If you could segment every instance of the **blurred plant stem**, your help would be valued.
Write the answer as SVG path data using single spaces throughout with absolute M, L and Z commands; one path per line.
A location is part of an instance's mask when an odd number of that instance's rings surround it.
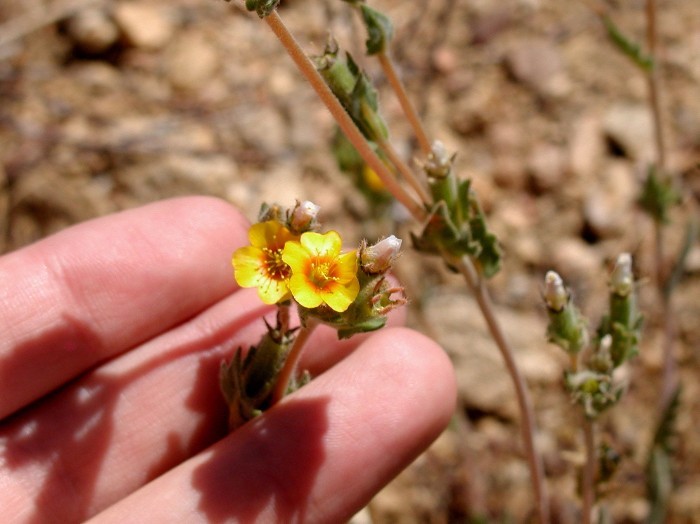
M 468 286 L 475 296 L 486 322 L 491 335 L 500 351 L 514 386 L 521 415 L 521 429 L 535 497 L 535 502 L 540 523 L 549 524 L 549 505 L 542 462 L 535 446 L 536 427 L 532 402 L 523 377 L 516 364 L 513 351 L 495 315 L 492 301 L 483 277 L 477 270 L 473 262 L 467 257 L 457 260 L 450 260 L 445 256 L 445 260 L 462 274 Z M 276 11 L 263 18 L 280 41 L 300 71 L 319 96 L 347 137 L 365 161 L 378 175 L 387 189 L 399 202 L 405 206 L 417 222 L 422 223 L 429 217 L 426 210 L 415 197 L 406 192 L 394 174 L 379 157 L 334 95 L 294 37 L 286 27 Z M 423 149 L 423 140 L 430 147 L 426 137 L 418 138 Z M 406 98 L 402 85 L 399 90 L 403 95 L 396 94 L 401 98 Z M 393 76 L 399 86 L 400 82 L 394 72 Z M 419 136 L 425 134 L 420 126 Z
M 585 459 L 582 476 L 582 524 L 591 524 L 592 520 L 592 514 L 596 499 L 595 494 L 596 472 L 597 458 L 595 442 L 595 420 L 588 417 L 584 413 L 583 429 L 585 452 Z
M 663 345 L 664 363 L 663 382 L 660 400 L 659 413 L 663 413 L 666 409 L 678 387 L 678 372 L 674 354 L 675 328 L 671 299 L 672 293 L 666 292 L 666 283 L 668 275 L 665 262 L 665 224 L 659 220 L 654 220 L 655 243 L 655 281 L 661 305 L 664 330 Z M 653 117 L 656 154 L 656 168 L 663 179 L 671 176 L 667 170 L 666 140 L 662 115 L 662 88 L 660 76 L 658 54 L 657 10 L 656 0 L 646 0 L 647 41 L 648 53 L 652 61 L 652 67 L 646 72 L 648 87 L 650 108 Z
M 414 131 L 422 153 L 427 156 L 431 151 L 431 142 L 428 137 L 421 120 L 416 111 L 407 94 L 390 57 L 387 52 L 380 52 L 377 56 L 383 71 L 389 82 L 399 102 L 406 117 Z

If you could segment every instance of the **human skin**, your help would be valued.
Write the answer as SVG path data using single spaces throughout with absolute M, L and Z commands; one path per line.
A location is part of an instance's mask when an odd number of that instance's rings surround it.
M 260 317 L 274 314 L 274 308 L 262 304 L 253 289 L 239 289 L 232 277 L 231 252 L 247 243 L 247 222 L 236 209 L 214 198 L 193 197 L 164 201 L 78 225 L 0 258 L 0 522 L 80 522 L 92 517 L 94 522 L 343 522 L 432 442 L 446 425 L 454 408 L 455 388 L 453 370 L 443 351 L 431 340 L 407 328 L 391 327 L 339 343 L 330 329 L 320 328 L 311 340 L 300 364 L 317 378 L 232 434 L 226 434 L 227 412 L 217 386 L 218 366 L 238 347 L 256 343 L 264 326 Z M 394 327 L 403 321 L 399 312 L 389 321 Z

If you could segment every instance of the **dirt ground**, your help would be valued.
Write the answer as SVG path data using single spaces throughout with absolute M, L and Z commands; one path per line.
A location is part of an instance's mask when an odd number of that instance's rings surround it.
M 371 3 L 389 14 L 397 27 L 392 53 L 430 133 L 456 152 L 460 176 L 471 178 L 505 251 L 504 269 L 490 283 L 497 309 L 534 395 L 542 449 L 557 522 L 578 522 L 576 474 L 582 446 L 576 413 L 560 383 L 565 356 L 544 341 L 545 316 L 540 297 L 542 277 L 549 268 L 561 273 L 594 327 L 605 306 L 607 269 L 620 251 L 634 253 L 646 326 L 640 354 L 625 370 L 629 388 L 623 400 L 601 422 L 602 436 L 622 457 L 618 473 L 601 490 L 613 522 L 644 522 L 648 514 L 644 470 L 662 379 L 662 329 L 659 302 L 653 287 L 653 226 L 635 204 L 646 169 L 656 156 L 646 77 L 611 45 L 599 20 L 584 2 L 547 0 L 414 0 L 377 0 Z M 379 214 L 338 168 L 330 150 L 334 124 L 266 26 L 234 0 L 139 0 L 121 1 L 0 0 L 0 253 L 16 249 L 76 222 L 156 200 L 184 194 L 216 195 L 238 206 L 253 220 L 261 202 L 311 199 L 322 206 L 323 221 L 353 239 L 418 230 L 396 206 Z M 458 279 L 433 259 L 407 252 L 396 269 L 409 291 L 411 324 L 436 338 L 453 357 L 460 386 L 460 409 L 451 428 L 410 468 L 375 498 L 363 518 L 376 523 L 463 522 L 481 512 L 489 522 L 529 522 L 533 507 L 529 478 L 520 442 L 516 404 L 507 376 L 475 305 Z M 683 185 L 685 204 L 672 214 L 665 253 L 673 259 L 700 193 L 700 4 L 695 0 L 659 0 L 659 34 L 668 167 Z M 700 361 L 700 245 L 693 244 L 672 303 L 677 334 L 675 352 L 683 381 L 669 522 L 700 522 Z M 330 30 L 376 80 L 395 146 L 410 161 L 417 147 L 375 63 L 361 59 L 363 32 L 354 15 L 341 1 L 285 0 L 279 13 L 309 53 L 320 53 Z M 644 1 L 608 2 L 614 19 L 625 32 L 644 42 Z

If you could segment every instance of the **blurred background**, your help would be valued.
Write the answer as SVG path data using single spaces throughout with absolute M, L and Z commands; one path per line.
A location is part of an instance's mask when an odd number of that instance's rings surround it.
M 602 419 L 602 437 L 620 458 L 619 470 L 602 489 L 614 522 L 644 522 L 649 514 L 644 471 L 663 366 L 659 304 L 653 285 L 653 223 L 635 205 L 649 164 L 654 161 L 654 132 L 644 74 L 610 44 L 599 18 L 584 2 L 547 0 L 376 0 L 370 3 L 390 15 L 397 29 L 391 52 L 430 134 L 456 153 L 459 176 L 470 178 L 505 250 L 504 269 L 490 282 L 497 307 L 534 396 L 556 522 L 576 522 L 577 492 L 576 472 L 582 458 L 576 411 L 560 383 L 566 355 L 545 341 L 546 318 L 540 294 L 546 270 L 559 271 L 594 328 L 605 307 L 607 276 L 611 261 L 624 250 L 634 254 L 646 322 L 640 355 L 625 369 L 631 387 L 621 404 Z M 359 172 L 342 172 L 333 150 L 335 125 L 265 24 L 234 0 L 0 0 L 0 252 L 11 251 L 77 222 L 168 197 L 193 194 L 215 195 L 241 208 L 252 221 L 262 201 L 292 205 L 295 199 L 309 199 L 321 205 L 323 222 L 353 241 L 397 232 L 405 239 L 420 229 Z M 533 512 L 528 470 L 521 449 L 516 400 L 498 354 L 462 281 L 435 260 L 407 251 L 396 268 L 409 294 L 410 324 L 436 338 L 452 356 L 460 384 L 460 409 L 453 424 L 428 452 L 374 500 L 368 512 L 374 522 L 465 522 L 478 513 L 495 522 L 528 522 Z M 658 24 L 665 127 L 668 139 L 668 169 L 683 183 L 685 203 L 696 202 L 700 193 L 700 6 L 696 0 L 660 0 Z M 700 522 L 700 320 L 700 245 L 693 244 L 673 299 L 677 334 L 676 353 L 684 386 L 678 418 L 670 522 Z M 377 65 L 363 57 L 364 28 L 340 0 L 285 0 L 279 14 L 310 54 L 320 54 L 330 31 L 375 80 L 394 145 L 410 162 L 419 152 Z M 606 3 L 619 28 L 643 44 L 645 36 L 644 1 Z M 674 210 L 667 235 L 669 257 L 680 248 L 691 205 Z

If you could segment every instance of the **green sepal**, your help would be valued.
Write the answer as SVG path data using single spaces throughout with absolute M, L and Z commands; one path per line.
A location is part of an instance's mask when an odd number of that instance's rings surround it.
M 549 323 L 547 327 L 547 335 L 548 341 L 557 345 L 568 353 L 574 354 L 578 353 L 585 348 L 588 342 L 588 335 L 586 327 L 587 322 L 570 300 L 566 306 L 559 311 L 548 308 Z
M 359 67 L 349 53 L 345 53 L 344 60 L 338 56 L 338 47 L 334 40 L 330 40 L 326 46 L 324 54 L 311 59 L 331 90 L 366 138 L 371 141 L 384 140 L 388 138 L 388 129 L 379 112 L 377 93 L 366 74 Z
M 220 368 L 219 377 L 220 388 L 229 408 L 229 426 L 232 430 L 260 414 L 265 409 L 279 372 L 283 366 L 294 338 L 292 330 L 284 331 L 280 330 L 279 325 L 275 328 L 268 325 L 267 332 L 262 336 L 258 345 L 250 347 L 244 359 L 242 348 L 238 348 L 230 362 L 223 361 Z
M 431 190 L 437 202 L 431 209 L 426 224 L 420 237 L 412 235 L 414 245 L 417 250 L 432 253 L 447 253 L 456 258 L 468 256 L 475 262 L 482 274 L 488 278 L 494 275 L 500 268 L 502 253 L 497 238 L 488 229 L 483 211 L 471 189 L 469 179 L 457 182 L 452 173 L 444 178 L 430 180 Z
M 670 208 L 681 202 L 681 196 L 674 186 L 670 177 L 660 177 L 656 168 L 652 166 L 647 173 L 638 202 L 641 208 L 653 218 L 657 222 L 663 224 L 668 224 Z
M 371 8 L 363 4 L 359 6 L 367 30 L 368 36 L 366 43 L 366 50 L 368 55 L 371 55 L 385 52 L 386 48 L 393 37 L 393 27 L 391 21 L 382 13 Z
M 280 2 L 280 0 L 246 0 L 245 4 L 248 11 L 255 11 L 261 19 L 266 17 L 270 14 L 276 9 Z

